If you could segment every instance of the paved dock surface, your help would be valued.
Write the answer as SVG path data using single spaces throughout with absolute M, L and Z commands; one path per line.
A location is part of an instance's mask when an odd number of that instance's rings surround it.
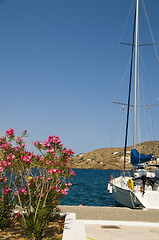
M 136 210 L 123 207 L 102 207 L 82 206 L 66 206 L 60 205 L 62 212 L 67 212 L 76 213 L 76 219 L 91 220 L 102 220 L 121 221 L 129 221 L 148 222 L 159 222 L 159 210 Z
M 86 239 L 89 240 L 132 240 L 143 240 L 141 239 L 148 240 L 158 240 L 159 238 L 159 228 L 155 227 L 150 227 L 126 226 L 119 226 L 119 228 L 110 228 L 103 228 L 103 226 L 99 225 L 85 225 L 86 235 L 87 236 Z
M 123 207 L 102 207 L 80 206 L 60 206 L 62 211 L 68 213 L 75 213 L 76 215 L 77 222 L 84 222 L 86 238 L 83 239 L 90 240 L 107 240 L 105 239 L 114 240 L 128 240 L 126 239 L 133 240 L 142 240 L 140 239 L 149 240 L 159 240 L 159 210 L 134 210 L 127 208 Z M 70 240 L 75 240 L 74 238 Z

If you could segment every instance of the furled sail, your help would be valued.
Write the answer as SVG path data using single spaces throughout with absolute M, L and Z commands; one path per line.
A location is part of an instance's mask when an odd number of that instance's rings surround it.
M 131 154 L 131 163 L 132 165 L 136 165 L 147 162 L 152 160 L 152 156 L 153 156 L 152 154 L 146 155 L 140 154 L 136 149 L 132 149 Z

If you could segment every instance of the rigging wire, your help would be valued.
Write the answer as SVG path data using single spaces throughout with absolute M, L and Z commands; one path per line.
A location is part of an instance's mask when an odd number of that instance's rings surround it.
M 119 144 L 120 142 L 120 141 L 122 134 L 121 135 L 123 127 L 124 113 L 125 112 L 124 109 L 123 109 L 121 117 L 121 121 L 119 134 L 118 141 Z
M 123 30 L 120 37 L 120 41 L 118 42 L 121 42 L 121 38 L 122 39 L 127 25 L 129 17 L 130 17 L 130 14 L 132 10 L 135 0 L 133 0 L 130 8 L 126 19 L 125 24 L 123 28 Z M 119 46 L 118 48 L 117 60 L 117 64 L 118 66 L 119 52 L 120 47 Z M 120 46 L 120 44 L 118 45 Z
M 128 14 L 124 27 L 120 38 L 120 43 L 121 41 L 121 40 L 124 34 L 126 27 L 126 26 L 128 22 L 129 17 L 133 7 L 135 0 L 133 0 L 130 8 Z
M 139 94 L 139 87 L 140 89 L 139 82 L 140 77 L 139 74 L 139 49 L 138 52 L 137 59 L 138 57 L 137 63 L 138 61 L 137 70 L 138 68 L 137 74 L 138 72 L 137 77 L 138 81 L 137 82 L 138 86 L 137 99 L 137 105 L 140 105 Z M 138 132 L 137 130 L 138 134 L 138 142 L 140 143 L 140 112 L 138 107 L 137 110 L 137 126 Z M 138 32 L 139 30 L 139 23 L 138 25 Z M 140 150 L 140 144 L 139 145 L 139 152 Z
M 142 3 L 145 14 L 149 28 L 151 35 L 151 36 L 153 43 L 152 45 L 154 45 L 155 52 L 157 59 L 158 63 L 159 61 L 159 57 L 157 51 L 157 49 L 155 43 L 154 38 L 148 18 L 144 2 L 144 0 L 142 0 Z M 154 128 L 153 126 L 152 111 L 153 110 L 149 109 L 149 119 L 146 113 L 147 108 L 144 107 L 144 113 L 145 119 L 149 120 L 149 128 L 153 129 L 151 131 L 154 139 L 155 136 Z M 140 113 L 138 113 L 138 124 L 137 122 L 138 128 L 138 134 L 139 144 L 142 137 L 141 135 L 140 128 L 144 128 L 143 127 L 145 124 L 145 129 L 148 130 L 148 129 L 146 126 L 146 121 L 143 122 L 143 121 L 144 120 L 139 118 L 143 115 Z M 152 85 L 153 87 L 154 85 L 150 76 L 148 72 L 147 68 L 144 63 L 142 57 L 138 51 L 138 61 L 140 57 L 141 65 L 144 67 L 146 75 L 147 75 L 148 79 Z M 120 89 L 126 74 L 131 61 L 131 59 L 130 57 L 128 64 L 121 80 L 118 88 L 114 97 L 114 99 L 116 98 L 118 93 Z M 121 35 L 120 39 L 120 41 L 123 36 L 128 20 L 134 1 L 133 1 L 125 24 L 124 29 Z M 121 124 L 120 129 L 120 133 L 121 133 L 123 119 L 123 115 L 125 114 L 122 114 Z M 144 131 L 145 135 L 145 137 L 148 136 L 147 132 L 149 131 Z M 138 83 L 138 95 L 139 93 L 139 81 Z M 138 106 L 139 104 L 139 94 L 138 96 Z M 138 81 L 139 79 L 139 71 L 138 72 Z M 146 45 L 145 43 L 144 45 L 140 45 L 142 46 Z M 142 82 L 143 80 L 143 75 L 142 77 Z M 144 99 L 144 94 L 143 96 L 143 101 Z M 138 69 L 139 69 L 139 65 L 138 65 Z M 121 134 L 119 134 L 120 137 Z M 138 63 L 139 64 L 139 60 Z M 148 140 L 148 137 L 147 138 Z
M 125 24 L 123 28 L 123 30 L 120 37 L 120 41 L 118 42 L 121 42 L 122 39 L 127 25 L 128 24 L 128 20 L 132 11 L 132 10 L 135 0 L 133 0 L 131 5 L 126 19 Z M 118 93 L 124 79 L 130 63 L 131 61 L 131 56 L 125 71 L 121 80 L 118 88 L 114 97 L 114 99 L 115 99 Z M 119 57 L 120 53 L 119 55 L 120 49 L 120 43 L 119 45 L 118 50 L 116 67 L 118 66 L 118 61 Z
M 142 124 L 140 124 L 140 129 L 142 126 L 142 131 L 140 132 L 145 133 L 143 134 L 146 135 L 144 137 L 142 133 L 142 139 L 145 139 L 146 136 L 146 139 L 148 139 L 148 134 L 146 124 L 146 120 L 145 122 L 146 117 L 146 113 L 145 109 L 147 108 L 144 107 L 142 112 L 144 113 L 140 115 L 144 116 L 143 117 L 141 121 L 141 118 L 139 121 L 141 122 L 142 120 Z M 144 86 L 143 88 L 144 84 L 143 75 L 143 71 L 140 71 L 140 93 L 143 93 L 141 94 L 140 94 L 140 98 L 142 98 L 142 102 L 143 104 L 145 103 L 144 92 Z M 139 57 L 141 61 L 141 55 L 139 52 Z M 140 143 L 141 141 L 141 134 L 140 136 Z M 141 64 L 142 66 L 142 63 Z
M 153 125 L 152 111 L 148 105 L 146 108 L 144 107 L 142 115 L 138 108 L 138 131 L 137 131 L 139 136 L 138 137 L 138 141 L 139 143 L 143 141 L 141 141 L 141 133 L 140 131 L 141 127 L 144 128 L 144 131 L 141 131 L 146 135 L 142 137 L 144 139 L 150 139 L 151 136 L 154 140 L 155 139 L 154 124 Z M 142 72 L 140 72 L 140 76 L 138 75 L 138 104 L 140 104 L 142 103 L 139 103 L 140 99 L 141 96 L 142 98 L 143 105 L 145 103 L 144 96 L 144 87 L 142 86 L 146 85 L 143 82 L 143 76 Z M 140 53 L 138 51 L 138 58 L 140 58 L 140 61 L 138 61 L 138 69 L 140 63 L 146 68 L 142 60 L 142 57 Z M 148 80 L 150 80 L 150 77 L 147 71 Z M 142 92 L 142 93 L 139 98 L 139 91 L 140 93 Z M 149 133 L 150 131 L 152 135 L 150 136 L 149 137 Z M 141 114 L 143 117 L 141 120 L 140 118 Z M 149 94 L 149 99 L 151 98 Z M 149 112 L 149 113 L 147 112 L 148 110 Z M 146 121 L 147 118 L 147 123 Z M 139 89 L 140 87 L 140 91 Z M 140 78 L 140 81 L 139 80 Z M 139 83 L 140 82 L 140 85 Z M 140 147 L 139 148 L 140 150 Z
M 140 53 L 139 55 L 140 61 L 143 67 L 148 80 L 150 84 L 150 85 L 155 86 L 151 83 L 153 83 L 148 71 L 143 61 L 142 55 Z M 151 113 L 149 117 L 150 117 L 150 124 L 152 131 L 152 136 L 154 140 L 155 138 L 154 126 L 153 121 L 152 114 L 152 110 L 147 107 L 146 110 L 147 108 L 150 112 Z M 143 104 L 145 103 L 144 96 L 144 92 L 143 88 L 144 90 L 143 86 L 146 84 L 143 84 L 143 75 L 142 78 L 140 75 L 140 78 L 142 81 L 139 82 L 142 84 L 142 91 L 143 95 L 142 93 L 143 100 Z M 151 104 L 151 96 L 152 95 L 148 94 L 149 96 L 149 101 Z M 146 111 L 144 111 L 145 114 L 144 115 L 146 120 L 146 115 L 145 117 Z M 150 87 L 147 88 L 150 89 Z M 144 128 L 147 129 L 147 127 Z M 148 91 L 149 94 L 150 92 Z M 148 137 L 147 138 L 148 140 Z
M 111 127 L 111 136 L 110 141 L 111 139 L 111 145 L 109 146 L 113 147 L 113 135 L 114 137 L 113 131 L 114 127 L 113 129 L 114 123 L 114 105 L 112 102 L 112 109 L 111 107 L 112 111 L 111 118 L 111 124 L 112 122 Z
M 141 55 L 140 56 L 140 60 L 142 64 L 142 65 L 144 68 L 144 69 L 149 81 L 154 88 L 156 86 L 154 85 L 149 73 L 147 69 L 146 65 L 145 65 Z
M 139 121 L 142 121 L 142 124 L 139 126 L 142 127 L 142 131 L 140 132 L 144 133 L 142 135 L 142 139 L 146 139 L 144 138 L 148 139 L 148 133 L 146 123 L 145 119 L 146 120 L 147 119 L 146 116 L 146 108 L 143 108 L 143 109 L 142 113 L 143 111 L 142 117 L 143 115 L 143 119 Z M 141 85 L 142 92 L 144 92 L 143 89 L 143 77 L 141 77 L 140 85 Z M 142 95 L 142 99 L 143 97 L 142 101 L 144 102 L 144 95 Z
M 158 56 L 156 47 L 153 34 L 151 28 L 148 18 L 148 17 L 145 6 L 144 1 L 145 0 L 142 0 L 142 3 L 145 14 L 149 28 L 154 47 L 155 47 L 155 51 L 158 62 L 159 62 L 159 58 Z M 145 70 L 145 72 L 147 75 L 149 82 L 152 83 L 150 76 L 144 63 L 142 58 L 141 53 L 140 55 L 138 51 L 138 70 L 139 68 L 139 62 L 141 61 L 141 63 Z M 149 116 L 149 125 L 151 128 L 152 136 L 154 140 L 155 137 L 153 125 L 152 115 L 152 111 L 150 111 L 151 114 Z M 140 143 L 140 138 L 141 138 L 140 134 L 140 130 L 138 130 L 139 136 L 139 141 Z M 140 118 L 138 124 L 138 129 L 140 129 Z M 139 82 L 138 84 L 138 95 L 139 93 Z M 141 76 L 138 76 L 138 82 L 140 77 Z M 146 113 L 146 111 L 144 111 L 144 116 Z M 139 100 L 139 94 L 138 96 L 138 102 Z M 143 94 L 143 98 L 144 100 L 144 96 Z M 150 96 L 149 94 L 149 98 L 150 100 Z M 139 116 L 139 112 L 138 110 L 138 114 Z M 143 79 L 142 76 L 141 79 Z M 139 106 L 139 101 L 138 104 Z M 139 60 L 140 57 L 140 61 Z M 145 129 L 147 129 L 146 127 Z M 144 104 L 144 101 L 143 102 Z
M 151 108 L 150 110 L 149 108 L 150 114 L 149 119 L 151 128 L 152 130 L 152 136 L 154 140 L 156 139 L 155 134 L 153 121 Z
M 156 44 L 155 46 L 155 41 L 152 31 L 148 17 L 145 5 L 144 0 L 142 0 L 142 3 L 145 14 L 149 28 L 151 35 L 154 46 L 155 51 L 157 59 L 158 63 L 159 61 L 159 57 L 157 51 Z
M 126 74 L 130 65 L 131 60 L 131 56 L 130 58 L 126 68 L 122 78 L 120 82 L 119 86 L 114 97 L 114 100 L 116 98 L 122 84 Z
M 154 38 L 150 24 L 147 13 L 146 8 L 144 2 L 144 0 L 142 0 L 142 4 L 145 14 L 146 18 L 149 28 L 151 35 L 151 36 L 153 43 L 154 47 L 156 56 L 157 58 L 158 63 L 159 61 L 159 57 L 157 52 L 157 48 L 156 47 Z M 116 98 L 122 84 L 126 74 L 128 70 L 129 65 L 131 60 L 131 59 L 130 57 L 128 64 L 121 80 L 118 88 L 114 97 L 114 99 Z M 125 31 L 126 26 L 128 21 L 129 15 L 130 17 L 131 10 L 133 6 L 134 2 L 134 0 L 133 0 L 127 17 L 126 22 L 124 26 L 123 32 L 122 33 L 120 39 L 121 40 Z M 150 81 L 151 79 L 149 75 L 146 67 L 144 63 L 143 64 L 143 60 L 142 63 L 149 78 Z M 152 81 L 151 82 L 152 84 Z

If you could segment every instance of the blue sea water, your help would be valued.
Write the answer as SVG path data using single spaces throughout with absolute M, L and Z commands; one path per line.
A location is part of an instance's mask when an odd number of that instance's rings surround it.
M 81 204 L 85 206 L 109 206 L 107 207 L 119 206 L 119 205 L 108 192 L 107 190 L 107 186 L 111 176 L 111 174 L 115 177 L 116 177 L 120 176 L 121 172 L 122 171 L 116 170 L 108 170 L 76 169 L 72 169 L 74 170 L 76 175 L 72 181 L 71 180 L 72 185 L 69 190 L 67 195 L 65 195 L 65 197 L 61 199 L 60 204 L 63 205 L 73 205 L 77 206 Z

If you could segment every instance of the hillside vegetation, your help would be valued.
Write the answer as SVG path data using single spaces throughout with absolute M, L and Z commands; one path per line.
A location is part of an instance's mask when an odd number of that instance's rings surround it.
M 71 160 L 71 167 L 74 168 L 98 169 L 103 169 L 122 170 L 123 168 L 124 148 L 101 148 L 103 149 L 99 149 L 86 153 L 82 153 L 76 156 L 74 156 Z M 144 142 L 140 144 L 137 145 L 137 150 L 142 154 L 148 154 L 153 153 L 154 155 L 159 157 L 159 141 L 150 141 L 148 142 Z M 132 168 L 132 166 L 130 162 L 130 155 L 131 149 L 134 147 L 130 146 L 127 148 L 126 169 L 128 170 Z

